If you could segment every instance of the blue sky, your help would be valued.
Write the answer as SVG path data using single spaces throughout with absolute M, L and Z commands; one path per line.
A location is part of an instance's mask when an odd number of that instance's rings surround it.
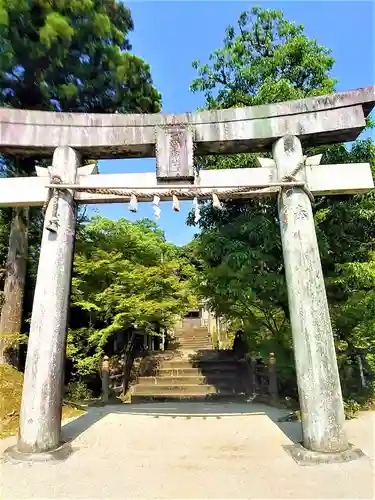
M 178 113 L 195 110 L 204 104 L 203 96 L 189 92 L 189 86 L 197 74 L 191 65 L 194 58 L 207 63 L 209 53 L 222 46 L 225 28 L 230 24 L 235 24 L 241 12 L 256 4 L 260 4 L 264 7 L 281 9 L 287 19 L 304 25 L 308 36 L 316 39 L 321 44 L 332 49 L 332 55 L 337 60 L 331 75 L 339 80 L 337 90 L 349 90 L 374 84 L 375 77 L 374 70 L 374 3 L 369 1 L 328 1 L 252 2 L 220 1 L 168 1 L 160 2 L 154 1 L 127 1 L 136 27 L 130 38 L 134 54 L 141 57 L 150 65 L 154 83 L 163 96 L 163 113 Z M 165 232 L 168 241 L 181 245 L 190 241 L 196 230 L 185 225 L 186 218 L 192 202 L 183 202 L 180 213 L 173 212 L 169 203 L 163 204 L 159 225 Z M 155 170 L 155 159 L 100 161 L 100 173 L 144 172 Z M 99 205 L 89 211 L 113 219 L 124 217 L 133 220 L 145 217 L 153 219 L 151 203 L 142 203 L 136 215 L 129 212 L 125 204 Z

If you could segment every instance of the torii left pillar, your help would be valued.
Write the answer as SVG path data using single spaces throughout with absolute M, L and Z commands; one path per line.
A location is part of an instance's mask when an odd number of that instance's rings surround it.
M 34 299 L 23 388 L 18 443 L 12 455 L 44 454 L 59 448 L 61 444 L 61 424 L 62 396 L 68 313 L 76 218 L 76 205 L 71 191 L 65 190 L 60 192 L 58 200 L 58 227 L 56 232 L 52 232 L 47 229 L 52 213 L 53 200 L 49 202 L 45 218 Z M 68 184 L 76 182 L 80 160 L 77 152 L 69 147 L 59 147 L 54 151 L 51 173 L 60 176 L 62 182 Z

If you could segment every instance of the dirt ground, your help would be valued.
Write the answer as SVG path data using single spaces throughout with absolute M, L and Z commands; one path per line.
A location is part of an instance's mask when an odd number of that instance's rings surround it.
M 91 407 L 88 412 L 66 424 L 63 429 L 65 439 L 71 440 L 73 452 L 65 461 L 34 464 L 14 464 L 1 461 L 1 499 L 140 499 L 281 499 L 374 498 L 374 412 L 363 413 L 356 419 L 345 422 L 350 442 L 361 449 L 367 456 L 349 463 L 300 467 L 282 447 L 301 440 L 300 422 L 278 423 L 278 419 L 286 411 L 255 404 L 173 403 Z M 0 453 L 16 441 L 14 437 L 0 441 Z

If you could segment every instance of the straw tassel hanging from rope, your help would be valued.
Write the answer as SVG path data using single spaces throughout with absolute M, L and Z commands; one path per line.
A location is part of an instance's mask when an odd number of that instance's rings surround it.
M 178 212 L 180 211 L 180 203 L 178 197 L 175 195 L 173 195 L 172 200 L 172 205 L 173 211 Z
M 130 198 L 129 204 L 128 209 L 129 207 L 129 211 L 136 213 L 138 209 L 138 204 L 136 195 L 134 194 L 132 194 Z
M 216 193 L 213 192 L 212 195 L 212 199 L 213 207 L 214 207 L 219 210 L 222 210 L 223 208 L 223 207 Z
M 159 219 L 160 217 L 161 210 L 160 205 L 160 198 L 159 196 L 155 196 L 153 197 L 153 201 L 152 203 L 155 216 L 156 219 Z
M 196 196 L 193 200 L 194 212 L 194 218 L 196 224 L 200 219 L 201 217 L 200 213 L 200 210 L 197 197 Z

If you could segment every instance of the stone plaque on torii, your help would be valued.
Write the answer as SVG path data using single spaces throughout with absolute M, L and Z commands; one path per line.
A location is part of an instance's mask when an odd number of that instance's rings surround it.
M 356 140 L 365 125 L 365 119 L 375 105 L 375 87 L 369 87 L 353 91 L 269 105 L 176 115 L 121 115 L 41 112 L 0 108 L 0 154 L 52 158 L 52 166 L 47 169 L 37 168 L 37 177 L 0 179 L 0 206 L 44 206 L 48 200 L 41 246 L 26 362 L 18 443 L 7 456 L 28 459 L 52 456 L 61 445 L 61 413 L 62 383 L 76 214 L 76 203 L 91 204 L 129 201 L 133 210 L 137 201 L 152 201 L 158 216 L 160 200 L 171 200 L 176 210 L 180 199 L 194 199 L 212 199 L 215 207 L 220 208 L 220 200 L 261 196 L 277 196 L 303 431 L 303 447 L 294 446 L 292 453 L 297 460 L 341 460 L 357 455 L 348 443 L 343 427 L 345 417 L 331 325 L 311 205 L 312 195 L 365 193 L 373 189 L 374 185 L 369 164 L 320 165 L 321 154 L 310 158 L 303 157 L 302 147 Z M 259 159 L 261 168 L 250 168 L 196 172 L 193 165 L 194 155 L 269 151 L 273 151 L 273 159 Z M 96 174 L 95 166 L 80 166 L 84 159 L 131 158 L 156 156 L 156 172 L 135 174 Z

